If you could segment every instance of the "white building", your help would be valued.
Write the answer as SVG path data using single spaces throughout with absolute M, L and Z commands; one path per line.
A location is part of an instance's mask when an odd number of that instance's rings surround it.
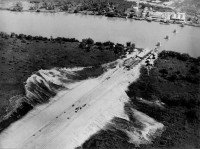
M 169 21 L 171 18 L 172 13 L 170 12 L 164 12 L 162 15 L 162 19 L 166 21 Z
M 186 14 L 184 13 L 175 13 L 171 15 L 171 20 L 181 21 L 185 22 L 186 18 Z
M 150 17 L 154 19 L 158 19 L 162 18 L 163 13 L 161 12 L 150 12 Z
M 154 0 L 150 2 L 154 3 L 161 3 L 161 1 L 159 0 Z

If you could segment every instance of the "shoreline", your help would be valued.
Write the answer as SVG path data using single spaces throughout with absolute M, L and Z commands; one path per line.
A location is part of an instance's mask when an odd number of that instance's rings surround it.
M 0 107 L 0 132 L 2 131 L 11 124 L 22 117 L 34 107 L 26 102 L 22 99 L 26 98 L 24 85 L 26 81 L 29 77 L 35 73 L 40 70 L 48 70 L 54 68 L 65 68 L 82 67 L 86 67 L 90 66 L 92 68 L 87 68 L 80 72 L 78 79 L 82 80 L 86 78 L 96 77 L 103 73 L 103 69 L 100 65 L 111 62 L 121 57 L 125 54 L 125 50 L 128 51 L 128 48 L 121 44 L 115 44 L 111 42 L 105 42 L 103 43 L 99 42 L 95 42 L 90 38 L 79 41 L 74 38 L 63 38 L 65 37 L 50 38 L 39 36 L 34 36 L 14 33 L 8 34 L 1 32 L 0 35 L 0 40 L 1 48 L 0 53 L 1 57 L 0 59 L 1 64 L 0 75 L 3 81 L 0 82 L 0 86 L 5 86 L 0 88 L 0 100 L 2 104 Z M 14 99 L 11 102 L 10 99 Z
M 59 13 L 76 14 L 96 16 L 103 16 L 109 18 L 120 18 L 118 19 L 122 18 L 128 20 L 133 20 L 131 19 L 138 21 L 146 21 L 150 23 L 153 22 L 157 22 L 161 24 L 159 25 L 168 25 L 172 24 L 181 25 L 179 26 L 184 27 L 184 25 L 194 27 L 200 27 L 200 24 L 191 24 L 191 22 L 176 22 L 178 21 L 172 22 L 172 21 L 168 23 L 164 22 L 163 19 L 153 19 L 149 20 L 148 17 L 144 18 L 138 17 L 129 18 L 124 16 L 116 16 L 110 17 L 106 15 L 98 15 L 94 13 L 96 12 L 86 11 L 82 11 L 82 12 L 80 11 L 76 13 L 72 12 L 63 11 L 47 10 L 41 10 L 38 12 L 36 11 L 38 10 L 30 10 L 14 11 L 10 10 L 6 8 L 4 9 L 5 8 L 0 8 L 0 11 L 7 11 L 21 13 L 26 12 L 33 13 L 47 13 L 54 14 Z

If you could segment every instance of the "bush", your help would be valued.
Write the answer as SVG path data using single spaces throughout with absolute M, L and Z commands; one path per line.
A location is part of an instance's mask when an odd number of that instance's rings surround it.
M 82 39 L 82 43 L 89 44 L 90 45 L 94 44 L 94 40 L 90 38 L 86 38 L 88 39 Z
M 94 44 L 94 40 L 90 38 L 87 39 L 87 44 Z
M 114 17 L 115 15 L 115 13 L 113 12 L 109 12 L 105 15 L 108 17 Z
M 95 43 L 97 46 L 101 46 L 103 44 L 101 42 L 97 42 Z
M 74 10 L 74 13 L 78 13 L 78 10 Z
M 195 76 L 191 74 L 188 74 L 185 78 L 185 80 L 191 83 L 198 84 L 199 84 L 200 80 L 198 76 Z
M 177 59 L 184 61 L 186 61 L 190 58 L 189 54 L 182 53 L 184 54 L 179 54 L 177 55 Z
M 178 79 L 178 76 L 176 74 L 172 74 L 172 75 L 168 77 L 168 80 L 173 82 Z
M 198 66 L 191 66 L 190 70 L 188 71 L 192 74 L 196 74 L 199 73 L 199 69 Z
M 21 39 L 22 39 L 26 36 L 23 34 L 19 34 L 18 38 Z
M 166 69 L 162 69 L 158 71 L 163 74 L 168 74 L 168 71 Z
M 191 109 L 187 111 L 186 110 L 185 114 L 189 122 L 195 122 L 193 121 L 198 120 L 198 113 L 197 115 L 198 111 L 195 109 Z

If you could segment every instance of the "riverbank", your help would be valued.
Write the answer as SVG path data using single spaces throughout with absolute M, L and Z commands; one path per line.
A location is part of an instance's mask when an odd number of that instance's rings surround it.
M 123 18 L 127 20 L 145 21 L 150 22 L 160 22 L 161 25 L 165 25 L 176 24 L 182 26 L 180 27 L 189 26 L 196 27 L 200 27 L 200 24 L 197 24 L 190 21 L 182 22 L 176 21 L 172 21 L 166 22 L 162 19 L 149 19 L 149 17 L 130 17 L 132 18 L 125 16 L 113 16 L 101 15 L 103 14 L 99 15 L 98 13 L 91 11 L 81 11 L 77 12 L 67 12 L 65 13 L 72 14 L 77 14 L 88 15 L 105 16 L 109 18 L 111 17 L 114 18 Z M 41 13 L 51 13 L 55 14 L 53 13 L 66 12 L 64 11 L 47 10 L 43 9 L 41 10 L 26 10 L 16 11 L 19 12 L 24 12 Z M 6 8 L 0 8 L 0 11 L 11 11 Z M 14 12 L 16 12 L 15 10 Z
M 200 39 L 200 32 L 199 28 L 191 27 L 190 26 L 180 27 L 174 24 L 166 25 L 161 25 L 156 22 L 136 21 L 132 19 L 128 20 L 120 18 L 110 18 L 103 16 L 96 16 L 76 14 L 70 14 L 63 12 L 53 14 L 51 13 L 35 13 L 25 12 L 21 13 L 19 12 L 3 11 L 0 13 L 0 17 L 3 21 L 0 27 L 0 31 L 3 31 L 9 33 L 14 32 L 20 34 L 25 34 L 35 36 L 52 37 L 57 38 L 55 37 L 75 38 L 81 41 L 81 40 L 89 37 L 96 41 L 104 42 L 109 41 L 116 43 L 126 44 L 127 41 L 131 41 L 137 45 L 137 47 L 150 48 L 154 48 L 157 43 L 161 41 L 161 46 L 160 50 L 169 50 L 178 52 L 183 53 L 187 53 L 194 57 L 200 55 L 199 47 L 200 45 L 199 41 Z M 170 37 L 166 41 L 166 36 Z M 12 25 L 15 24 L 15 27 Z M 151 36 L 154 35 L 154 38 Z
M 62 68 L 85 67 L 89 66 L 92 68 L 88 68 L 80 72 L 80 77 L 77 78 L 80 80 L 86 79 L 88 77 L 96 77 L 103 73 L 104 71 L 101 65 L 115 60 L 124 55 L 130 48 L 125 48 L 125 46 L 121 44 L 115 44 L 111 42 L 104 42 L 106 43 L 96 42 L 96 43 L 91 39 L 85 39 L 80 42 L 73 38 L 48 38 L 40 36 L 32 36 L 28 35 L 20 34 L 19 35 L 14 33 L 10 34 L 0 32 L 0 56 L 1 54 L 0 63 L 0 75 L 1 79 L 0 84 L 0 99 L 1 103 L 0 108 L 0 131 L 1 131 L 12 123 L 20 118 L 30 110 L 34 107 L 28 104 L 23 100 L 25 96 L 25 90 L 24 86 L 27 79 L 33 74 L 42 69 Z
M 200 144 L 198 140 L 200 139 L 200 114 L 200 92 L 199 88 L 200 82 L 200 57 L 196 59 L 191 57 L 186 54 L 182 54 L 174 52 L 163 51 L 159 54 L 159 58 L 156 60 L 154 68 L 149 71 L 149 76 L 145 68 L 141 69 L 141 74 L 140 78 L 137 82 L 130 85 L 129 89 L 128 94 L 132 99 L 133 104 L 137 106 L 139 111 L 140 110 L 145 113 L 148 113 L 149 115 L 165 125 L 166 129 L 162 135 L 154 141 L 152 145 L 147 145 L 141 146 L 141 149 L 151 149 L 158 148 L 162 149 L 166 148 L 171 149 L 179 149 L 200 148 Z M 163 109 L 159 109 L 155 107 L 150 107 L 150 105 L 146 105 L 140 100 L 135 100 L 137 96 L 152 102 L 162 103 L 165 108 Z
M 200 82 L 200 58 L 193 58 L 186 54 L 182 54 L 175 52 L 162 51 L 164 52 L 161 52 L 152 69 L 148 72 L 145 67 L 142 68 L 140 78 L 129 86 L 129 90 L 127 92 L 133 107 L 142 112 L 153 118 L 165 126 L 165 130 L 160 137 L 154 138 L 152 144 L 136 146 L 136 145 L 129 143 L 125 141 L 125 137 L 120 136 L 124 134 L 118 132 L 112 133 L 108 130 L 102 130 L 97 133 L 85 142 L 82 146 L 76 149 L 88 149 L 92 148 L 107 149 L 113 148 L 120 149 L 124 148 L 153 149 L 157 148 L 162 149 L 188 149 L 192 148 L 196 149 L 200 148 L 200 144 L 198 140 L 200 139 L 199 129 L 200 123 L 200 114 L 199 116 L 200 102 L 199 98 L 200 94 L 199 88 Z
M 18 2 L 18 1 L 12 4 L 11 0 L 10 3 L 7 7 L 3 5 L 4 6 L 0 6 L 0 10 L 5 10 L 17 12 L 27 12 L 48 13 L 52 13 L 65 12 L 71 14 L 77 14 L 77 13 L 85 15 L 91 15 L 111 17 L 118 18 L 122 18 L 138 20 L 145 20 L 149 22 L 153 21 L 154 22 L 160 22 L 164 24 L 179 24 L 192 26 L 196 27 L 200 27 L 199 21 L 194 19 L 196 18 L 191 16 L 182 17 L 185 19 L 181 20 L 180 17 L 179 17 L 172 19 L 172 15 L 178 16 L 175 10 L 169 7 L 170 8 L 163 6 L 164 7 L 151 5 L 148 3 L 139 2 L 139 6 L 135 6 L 138 4 L 134 1 L 133 2 L 127 1 L 118 1 L 112 0 L 107 3 L 105 2 L 98 3 L 100 2 L 93 2 L 93 4 L 92 4 L 88 1 L 81 2 L 73 1 L 66 2 L 64 1 L 53 1 L 49 2 L 33 1 L 24 1 Z M 137 13 L 136 11 L 135 9 L 137 9 Z M 185 13 L 180 14 L 184 14 L 185 16 Z M 5 4 L 6 6 L 6 1 Z M 159 15 L 157 14 L 160 13 Z

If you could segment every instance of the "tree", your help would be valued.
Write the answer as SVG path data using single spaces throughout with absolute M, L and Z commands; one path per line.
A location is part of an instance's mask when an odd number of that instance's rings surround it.
M 68 11 L 68 5 L 66 4 L 65 3 L 62 7 L 63 12 L 64 11 Z
M 186 61 L 190 58 L 189 54 L 187 54 L 183 53 L 183 54 L 178 55 L 178 57 L 177 57 L 179 60 Z
M 78 13 L 78 12 L 77 8 L 75 11 L 74 9 L 74 13 Z
M 115 15 L 115 13 L 113 12 L 109 12 L 105 15 L 109 17 L 114 17 Z
M 162 69 L 158 71 L 164 75 L 168 74 L 168 71 L 166 69 Z
M 199 73 L 199 69 L 198 66 L 191 66 L 190 70 L 188 71 L 192 74 L 196 74 Z
M 172 75 L 168 77 L 168 80 L 173 82 L 174 81 L 178 79 L 176 78 L 178 78 L 176 74 L 172 74 Z
M 130 52 L 133 52 L 135 48 L 135 44 L 133 44 L 135 43 L 131 44 L 130 48 Z
M 124 49 L 123 45 L 122 45 L 118 43 L 115 45 L 114 53 L 117 54 L 121 53 L 121 55 L 124 51 Z
M 126 46 L 129 47 L 131 46 L 131 42 L 126 42 Z
M 87 40 L 86 38 L 86 43 L 92 45 L 90 44 L 94 44 L 94 40 L 90 38 L 88 38 Z

